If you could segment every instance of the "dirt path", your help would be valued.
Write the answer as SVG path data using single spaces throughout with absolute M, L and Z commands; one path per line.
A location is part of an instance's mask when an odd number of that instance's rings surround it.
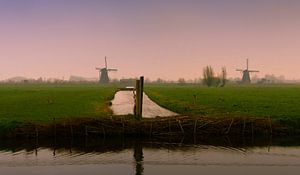
M 134 100 L 133 91 L 119 91 L 115 94 L 115 98 L 112 100 L 112 104 L 111 108 L 113 111 L 115 115 L 122 115 L 133 114 L 134 102 Z M 179 115 L 173 112 L 161 107 L 154 102 L 144 93 L 143 104 L 143 117 L 146 118 L 154 118 L 158 116 L 161 117 L 172 116 L 174 116 Z

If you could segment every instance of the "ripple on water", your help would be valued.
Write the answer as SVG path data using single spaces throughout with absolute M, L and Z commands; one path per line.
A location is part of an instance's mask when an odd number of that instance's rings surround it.
M 202 170 L 208 167 L 228 167 L 233 168 L 239 167 L 255 169 L 261 168 L 272 167 L 277 171 L 282 169 L 296 169 L 300 170 L 300 147 L 253 147 L 235 148 L 223 146 L 195 145 L 183 145 L 177 147 L 173 145 L 160 147 L 158 146 L 133 146 L 124 148 L 117 151 L 106 149 L 107 151 L 100 152 L 96 151 L 91 151 L 87 152 L 77 149 L 59 149 L 55 150 L 51 148 L 39 148 L 36 150 L 27 151 L 24 149 L 16 151 L 8 151 L 4 150 L 0 151 L 0 174 L 7 173 L 3 171 L 11 166 L 17 169 L 31 169 L 42 171 L 48 167 L 64 167 L 61 169 L 72 172 L 77 168 L 75 174 L 80 172 L 82 167 L 96 168 L 95 172 L 100 171 L 97 168 L 109 167 L 113 169 L 106 169 L 111 172 L 121 167 L 126 167 L 123 172 L 130 172 L 128 168 L 132 170 L 139 167 L 146 172 L 149 170 L 162 170 L 166 167 L 173 167 L 173 169 L 182 166 L 190 166 L 192 169 L 196 167 L 202 167 Z M 152 175 L 149 171 L 147 174 Z M 177 175 L 180 172 L 178 169 Z M 10 169 L 8 171 L 14 171 Z

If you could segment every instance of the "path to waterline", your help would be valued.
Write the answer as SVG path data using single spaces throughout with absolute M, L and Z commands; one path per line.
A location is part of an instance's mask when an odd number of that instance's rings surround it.
M 119 91 L 115 94 L 115 98 L 112 100 L 112 104 L 111 108 L 113 111 L 115 115 L 124 115 L 133 114 L 134 102 L 134 98 L 133 91 Z M 143 104 L 143 117 L 146 118 L 153 118 L 159 116 L 159 117 L 174 116 L 178 115 L 178 114 L 163 108 L 158 105 L 154 102 L 144 93 Z

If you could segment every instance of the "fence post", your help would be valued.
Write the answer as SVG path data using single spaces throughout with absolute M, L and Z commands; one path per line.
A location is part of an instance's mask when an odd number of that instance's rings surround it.
M 144 78 L 142 75 L 140 78 L 140 113 L 139 111 L 140 118 L 142 118 L 143 108 L 143 99 L 144 85 Z
M 136 80 L 136 83 L 135 92 L 136 90 L 135 95 L 135 115 L 139 118 L 140 116 L 139 113 L 140 115 L 139 111 L 140 111 L 139 107 L 140 109 L 140 99 L 139 101 L 140 97 L 140 80 Z
M 136 92 L 135 107 L 135 113 L 139 120 L 142 119 L 142 115 L 143 103 L 143 94 L 144 82 L 144 78 L 143 76 L 138 80 L 136 80 L 136 89 L 135 87 Z

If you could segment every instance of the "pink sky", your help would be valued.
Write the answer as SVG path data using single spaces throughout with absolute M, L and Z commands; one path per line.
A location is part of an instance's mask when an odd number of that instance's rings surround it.
M 67 78 L 71 75 L 76 75 L 88 77 L 98 77 L 95 67 L 104 66 L 104 56 L 108 56 L 108 63 L 110 67 L 119 69 L 118 73 L 112 73 L 111 78 L 134 77 L 143 75 L 151 79 L 161 78 L 176 80 L 181 77 L 188 79 L 192 79 L 201 77 L 203 67 L 210 64 L 219 72 L 222 66 L 226 66 L 230 77 L 239 77 L 240 73 L 235 71 L 236 68 L 245 68 L 245 58 L 250 58 L 250 68 L 262 71 L 256 75 L 262 77 L 266 74 L 284 75 L 287 79 L 300 79 L 300 2 L 296 0 L 284 1 L 277 0 L 247 1 L 240 0 L 216 1 L 183 1 L 178 0 L 170 1 L 97 1 L 93 0 L 81 1 L 55 0 L 51 1 L 43 0 L 30 0 L 25 3 L 19 0 L 13 1 L 2 0 L 0 4 L 0 80 L 15 76 L 37 77 L 50 77 Z

